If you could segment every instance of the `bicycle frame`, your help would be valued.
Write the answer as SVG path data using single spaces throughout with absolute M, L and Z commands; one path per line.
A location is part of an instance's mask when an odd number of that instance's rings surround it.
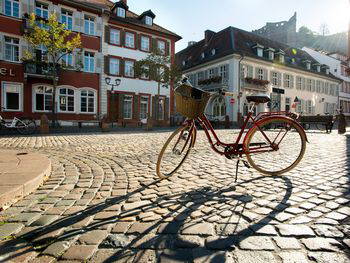
M 19 122 L 21 122 L 24 126 L 28 126 L 19 119 L 15 117 L 14 117 L 12 121 L 9 123 L 7 123 L 5 122 L 1 124 L 6 128 L 16 128 L 16 124 Z M 0 121 L 3 120 L 4 120 L 0 115 Z
M 192 120 L 186 120 L 183 125 L 190 125 L 190 134 L 197 131 L 196 122 L 198 122 L 203 129 L 210 144 L 212 149 L 218 154 L 228 156 L 233 156 L 231 155 L 242 157 L 243 154 L 247 154 L 267 152 L 271 152 L 276 150 L 283 139 L 285 135 L 278 141 L 276 141 L 279 136 L 281 132 L 277 135 L 274 141 L 271 141 L 264 131 L 260 129 L 259 125 L 261 121 L 278 117 L 291 120 L 301 127 L 299 123 L 292 119 L 289 112 L 263 112 L 254 117 L 251 109 L 244 121 L 240 131 L 234 143 L 225 143 L 220 140 L 210 122 L 204 114 Z M 257 126 L 259 130 L 266 140 L 266 143 L 254 143 L 254 145 L 249 144 L 255 148 L 250 148 L 250 150 L 244 149 L 245 143 L 250 133 L 255 126 Z M 253 126 L 249 128 L 241 144 L 240 142 L 246 129 L 250 120 L 252 122 Z M 220 147 L 225 148 L 221 151 Z M 216 142 L 212 142 L 214 138 Z M 186 146 L 188 142 L 187 139 Z

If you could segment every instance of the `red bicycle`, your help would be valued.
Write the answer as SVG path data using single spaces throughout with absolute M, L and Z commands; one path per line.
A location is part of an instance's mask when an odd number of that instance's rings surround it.
M 163 179 L 173 175 L 182 165 L 195 145 L 197 133 L 197 123 L 202 127 L 210 144 L 212 149 L 217 153 L 231 159 L 237 158 L 236 173 L 236 179 L 237 177 L 238 162 L 242 161 L 247 167 L 251 166 L 258 171 L 264 174 L 271 175 L 280 175 L 293 169 L 302 159 L 306 148 L 307 137 L 304 130 L 300 124 L 294 120 L 293 114 L 286 112 L 263 112 L 254 117 L 253 112 L 254 108 L 260 103 L 267 103 L 271 99 L 266 95 L 247 96 L 246 99 L 251 106 L 245 119 L 237 138 L 231 143 L 222 142 L 217 135 L 210 122 L 204 114 L 204 110 L 211 96 L 218 95 L 233 96 L 228 92 L 212 93 L 206 92 L 199 89 L 193 88 L 190 84 L 184 83 L 175 90 L 176 110 L 187 118 L 181 126 L 168 139 L 164 145 L 158 157 L 156 171 L 158 176 Z M 244 154 L 248 162 L 242 159 Z M 246 129 L 247 129 L 245 136 L 243 136 Z

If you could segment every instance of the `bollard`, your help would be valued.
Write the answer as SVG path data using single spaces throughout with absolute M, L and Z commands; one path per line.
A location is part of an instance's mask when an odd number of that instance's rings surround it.
M 147 120 L 146 130 L 149 131 L 153 129 L 153 121 L 151 115 L 150 117 L 150 113 L 149 115 L 148 113 Z
M 48 134 L 49 132 L 49 122 L 48 118 L 46 114 L 42 114 L 44 115 L 41 115 L 40 126 L 40 130 L 41 134 Z
M 340 134 L 344 134 L 346 131 L 346 119 L 342 109 L 340 109 L 338 117 L 338 133 Z

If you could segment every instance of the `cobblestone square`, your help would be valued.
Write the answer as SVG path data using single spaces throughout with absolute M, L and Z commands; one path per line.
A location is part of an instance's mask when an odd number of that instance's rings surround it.
M 4 137 L 0 139 L 0 149 L 19 149 L 42 153 L 48 156 L 52 163 L 52 175 L 34 192 L 0 213 L 0 262 L 246 262 L 350 262 L 350 136 L 312 132 L 307 133 L 309 141 L 304 158 L 296 168 L 281 177 L 268 177 L 241 165 L 239 172 L 238 181 L 234 183 L 235 161 L 215 154 L 207 143 L 203 131 L 199 131 L 196 144 L 188 159 L 176 175 L 167 180 L 158 180 L 155 171 L 158 153 L 171 132 L 67 135 L 60 135 L 29 137 Z M 233 138 L 237 131 L 221 130 L 218 134 L 228 142 Z

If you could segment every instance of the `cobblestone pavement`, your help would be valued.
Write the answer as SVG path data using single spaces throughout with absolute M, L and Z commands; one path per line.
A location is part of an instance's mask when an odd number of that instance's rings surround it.
M 177 175 L 167 180 L 159 181 L 155 174 L 155 165 L 158 153 L 170 132 L 155 133 L 68 135 L 37 137 L 0 138 L 0 148 L 25 149 L 46 153 L 51 159 L 53 164 L 51 177 L 36 191 L 15 204 L 0 214 L 0 262 L 193 262 L 350 262 L 350 179 L 349 175 L 350 137 L 335 134 L 309 133 L 309 142 L 304 159 L 294 170 L 281 177 L 266 177 L 251 169 L 241 167 L 238 181 L 234 183 L 234 172 L 235 162 L 215 154 L 205 142 L 204 132 L 199 132 L 195 149 Z M 232 137 L 233 131 L 219 131 L 227 141 Z

